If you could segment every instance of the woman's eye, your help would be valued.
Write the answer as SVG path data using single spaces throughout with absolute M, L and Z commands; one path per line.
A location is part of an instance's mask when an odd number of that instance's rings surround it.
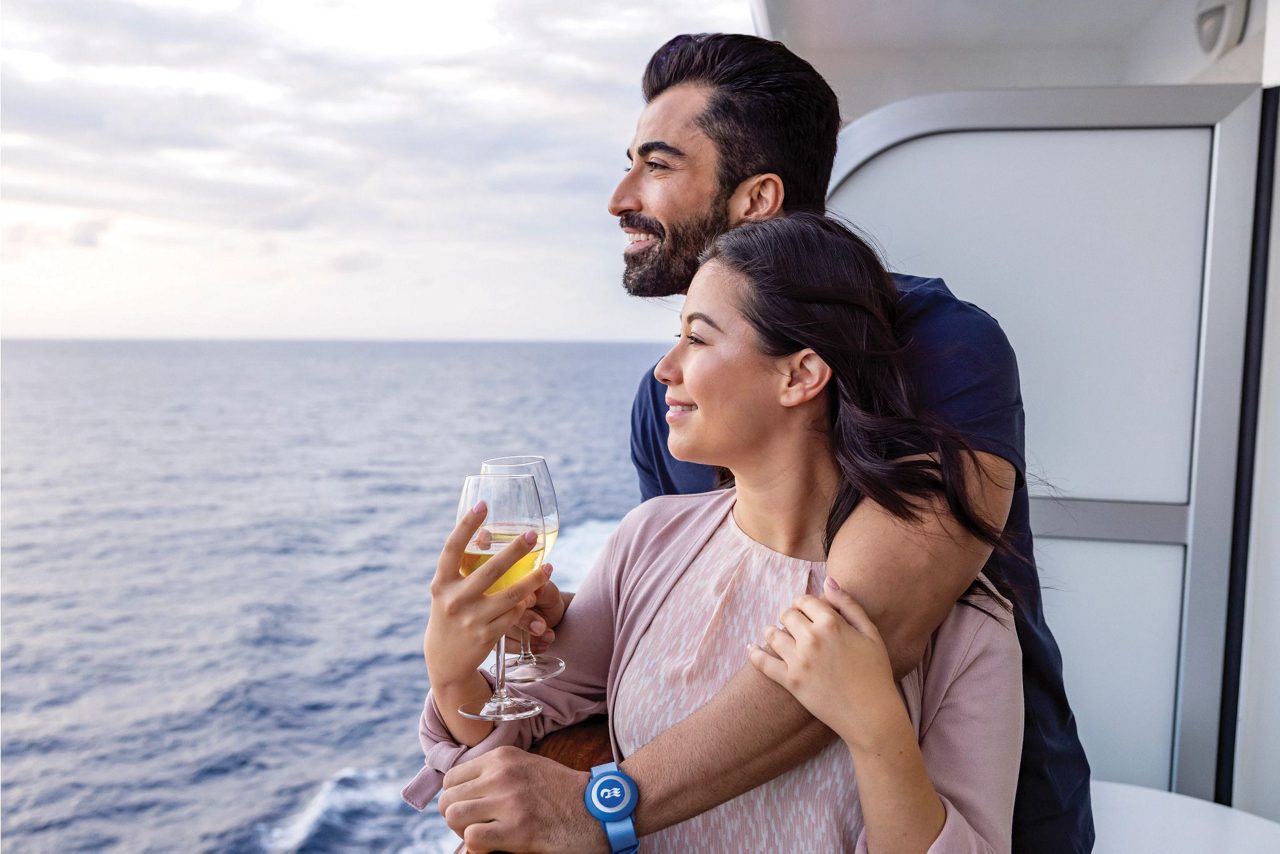
M 688 343 L 692 345 L 699 345 L 705 343 L 695 335 L 689 334 L 684 336 Z

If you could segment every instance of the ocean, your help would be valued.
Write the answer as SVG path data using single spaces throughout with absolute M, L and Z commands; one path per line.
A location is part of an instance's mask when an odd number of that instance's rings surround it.
M 559 582 L 572 589 L 619 518 L 640 500 L 627 444 L 630 401 L 641 376 L 663 352 L 662 344 L 203 342 L 7 342 L 0 349 L 0 502 L 1 790 L 5 852 L 92 851 L 453 851 L 458 842 L 432 807 L 421 815 L 399 801 L 399 791 L 422 763 L 415 728 L 428 681 L 420 650 L 435 557 L 453 521 L 461 479 L 487 457 L 529 453 L 547 456 L 557 489 L 563 532 L 553 558 Z

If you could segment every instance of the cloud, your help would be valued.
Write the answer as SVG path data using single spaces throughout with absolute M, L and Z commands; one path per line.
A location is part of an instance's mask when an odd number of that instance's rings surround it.
M 111 223 L 108 219 L 83 220 L 73 226 L 70 241 L 73 245 L 82 247 L 95 248 L 99 245 L 99 238 L 111 227 Z
M 615 264 L 617 246 L 600 240 L 614 226 L 603 208 L 624 164 L 623 153 L 640 106 L 639 77 L 650 52 L 675 32 L 719 28 L 715 22 L 748 18 L 741 0 L 689 9 L 679 0 L 658 0 L 639 10 L 586 4 L 533 4 L 520 0 L 475 0 L 465 9 L 406 10 L 400 3 L 280 0 L 217 5 L 150 0 L 8 0 L 5 7 L 3 90 L 4 196 L 17 201 L 77 210 L 73 246 L 95 246 L 104 231 L 89 224 L 136 217 L 181 228 L 185 240 L 195 240 L 191 227 L 237 231 L 255 246 L 269 240 L 274 250 L 244 259 L 246 277 L 255 263 L 319 270 L 340 277 L 376 266 L 411 285 L 438 248 L 500 246 L 506 251 L 576 253 L 595 245 Z
M 379 256 L 373 253 L 365 251 L 356 251 L 337 256 L 331 260 L 330 265 L 332 269 L 341 273 L 353 273 L 366 271 L 381 266 L 383 259 Z

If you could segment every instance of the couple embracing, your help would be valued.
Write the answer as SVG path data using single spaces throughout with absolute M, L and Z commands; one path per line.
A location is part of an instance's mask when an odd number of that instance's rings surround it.
M 419 724 L 425 764 L 403 795 L 421 810 L 443 785 L 438 807 L 471 850 L 629 850 L 631 831 L 648 850 L 1088 851 L 1092 844 L 1087 765 L 1064 692 L 1058 650 L 1043 618 L 1032 553 L 1023 452 L 1023 414 L 1014 355 L 995 321 L 935 280 L 890 274 L 858 234 L 822 213 L 840 124 L 835 94 L 813 68 L 777 43 L 740 35 L 677 36 L 653 54 L 644 74 L 645 107 L 628 153 L 632 165 L 609 202 L 628 238 L 624 285 L 638 297 L 686 293 L 678 341 L 641 384 L 633 407 L 632 450 L 645 502 L 625 517 L 576 595 L 562 594 L 543 576 L 516 588 L 510 603 L 485 603 L 483 579 L 455 576 L 462 545 L 483 520 L 464 516 L 440 557 L 424 649 L 432 687 Z M 546 708 L 541 717 L 497 724 L 468 720 L 452 710 L 489 690 L 475 666 L 526 605 L 522 620 L 550 640 L 569 667 L 559 678 L 519 688 Z M 628 816 L 606 828 L 583 805 L 590 776 L 525 752 L 534 739 L 606 711 L 617 778 L 633 796 Z M 498 573 L 530 548 L 519 540 L 489 562 Z M 484 625 L 461 617 L 484 607 L 509 616 Z

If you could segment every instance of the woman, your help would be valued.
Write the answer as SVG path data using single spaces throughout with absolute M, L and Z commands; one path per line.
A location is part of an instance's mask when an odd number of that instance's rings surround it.
M 825 556 L 835 533 L 864 495 L 904 519 L 912 519 L 937 495 L 967 531 L 997 549 L 1008 549 L 997 530 L 975 514 L 962 475 L 971 458 L 961 437 L 913 410 L 904 364 L 910 353 L 895 337 L 897 301 L 892 282 L 869 247 L 842 225 L 814 214 L 799 214 L 733 229 L 715 241 L 687 292 L 680 339 L 654 371 L 667 388 L 670 449 L 676 458 L 721 466 L 731 473 L 736 486 L 708 494 L 654 498 L 626 516 L 557 628 L 557 654 L 570 665 L 561 678 L 524 690 L 547 707 L 542 717 L 492 727 L 454 714 L 458 704 L 487 697 L 491 688 L 474 667 L 521 603 L 484 601 L 485 577 L 464 588 L 452 573 L 461 547 L 483 514 L 464 518 L 441 559 L 425 643 L 433 690 L 421 723 L 428 764 L 404 793 L 411 804 L 425 806 L 447 768 L 476 752 L 531 740 L 605 710 L 619 761 L 708 701 L 741 665 L 741 651 L 764 627 L 768 649 L 753 647 L 750 660 L 843 737 L 803 765 L 725 804 L 643 840 L 646 848 L 729 850 L 747 844 L 760 850 L 1008 850 L 1023 717 L 1019 650 L 1001 579 L 980 580 L 935 635 L 920 667 L 895 687 L 885 651 L 865 613 L 826 576 Z M 463 625 L 469 608 L 482 615 Z

